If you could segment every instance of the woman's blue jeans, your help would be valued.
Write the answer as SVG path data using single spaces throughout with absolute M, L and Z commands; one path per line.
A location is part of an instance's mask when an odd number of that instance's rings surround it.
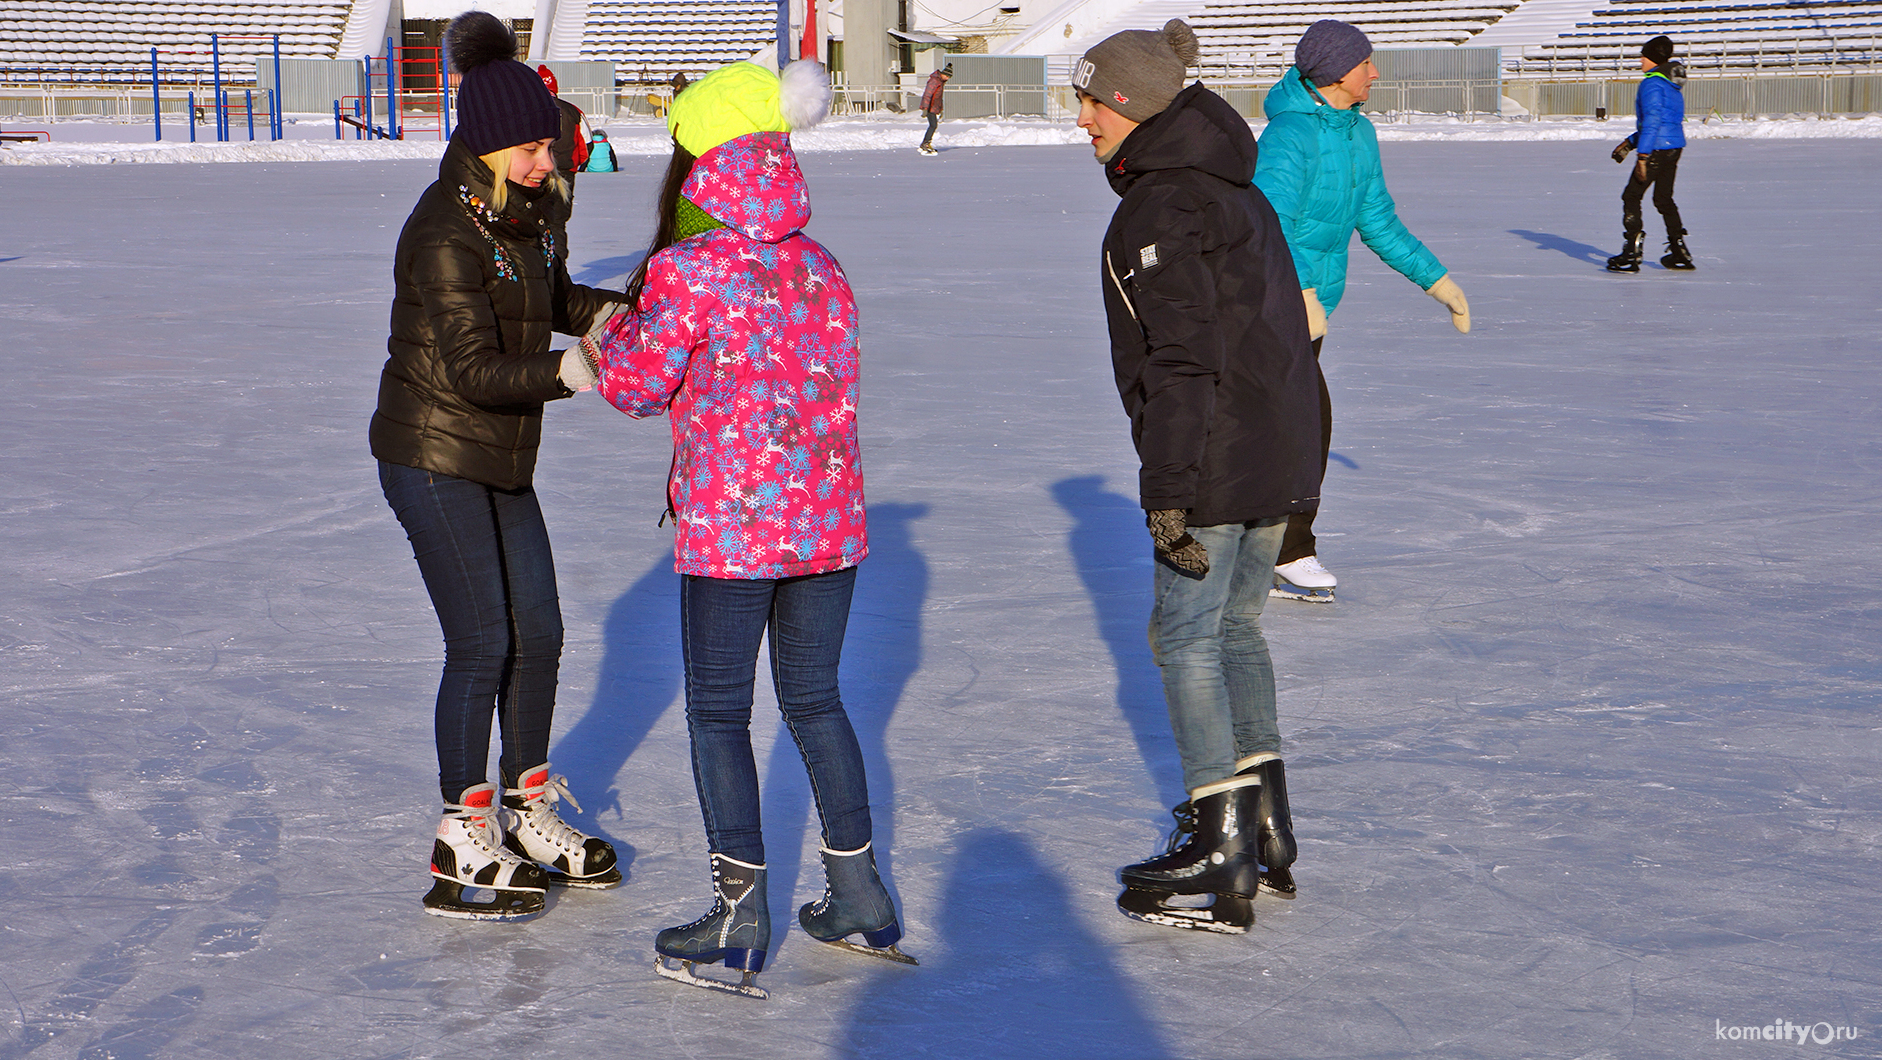
M 681 582 L 682 640 L 692 764 L 710 850 L 750 864 L 765 865 L 757 777 L 750 732 L 757 654 L 767 633 L 773 682 L 785 722 L 806 766 L 822 826 L 824 847 L 852 851 L 871 841 L 871 829 L 864 761 L 838 690 L 838 669 L 856 576 L 855 567 L 833 572 L 783 579 L 725 579 L 686 575 Z
M 1237 759 L 1280 750 L 1273 668 L 1259 619 L 1273 582 L 1273 565 L 1288 523 L 1284 517 L 1252 523 L 1187 528 L 1190 535 L 1205 546 L 1211 568 L 1206 576 L 1188 575 L 1161 561 L 1155 563 L 1155 600 L 1149 628 L 1150 647 L 1162 674 L 1167 705 L 1182 764 L 1186 791 L 1233 777 Z
M 503 783 L 514 786 L 523 771 L 547 760 L 563 632 L 552 554 L 540 506 L 532 488 L 506 492 L 460 478 L 381 461 L 378 468 L 385 496 L 405 529 L 443 631 L 446 658 L 436 700 L 435 727 L 442 795 L 446 803 L 458 803 L 464 789 L 485 782 L 493 710 L 501 730 L 500 767 Z

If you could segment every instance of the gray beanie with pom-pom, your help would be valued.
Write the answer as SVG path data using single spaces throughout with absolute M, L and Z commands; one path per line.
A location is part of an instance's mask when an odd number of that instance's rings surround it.
M 1199 58 L 1199 45 L 1194 31 L 1180 19 L 1171 19 L 1160 31 L 1134 30 L 1115 33 L 1087 51 L 1074 70 L 1073 85 L 1125 118 L 1141 123 L 1164 110 L 1183 89 L 1187 71 Z

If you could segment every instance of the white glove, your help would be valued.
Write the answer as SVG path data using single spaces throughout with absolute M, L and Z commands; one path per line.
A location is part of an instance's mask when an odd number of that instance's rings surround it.
M 568 390 L 578 393 L 593 389 L 598 382 L 597 375 L 584 355 L 581 347 L 578 345 L 563 351 L 558 374 L 559 380 Z
M 1302 291 L 1308 319 L 1310 340 L 1319 340 L 1326 335 L 1328 328 L 1327 314 L 1317 296 L 1317 288 L 1307 288 Z
M 1467 334 L 1470 329 L 1470 314 L 1467 301 L 1462 291 L 1447 273 L 1425 291 L 1447 308 L 1452 316 L 1452 323 L 1458 332 Z

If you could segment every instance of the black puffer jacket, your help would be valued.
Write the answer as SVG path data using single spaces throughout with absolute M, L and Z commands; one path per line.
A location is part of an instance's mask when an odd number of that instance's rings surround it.
M 1107 176 L 1122 199 L 1103 241 L 1103 281 L 1116 379 L 1140 458 L 1140 498 L 1145 510 L 1185 509 L 1192 527 L 1245 522 L 1316 509 L 1321 475 L 1318 368 L 1312 354 L 1303 300 L 1279 221 L 1263 194 L 1251 184 L 1257 147 L 1247 122 L 1219 97 L 1197 84 L 1181 92 L 1168 108 L 1133 130 L 1106 165 Z
M 513 183 L 503 216 L 495 217 L 463 200 L 489 202 L 492 178 L 489 168 L 454 138 L 440 164 L 440 179 L 425 191 L 401 232 L 394 265 L 396 292 L 378 405 L 369 429 L 372 454 L 382 461 L 430 470 L 503 489 L 520 489 L 531 483 L 540 437 L 543 402 L 571 394 L 558 380 L 560 354 L 550 351 L 551 331 L 577 335 L 586 333 L 594 316 L 622 296 L 573 284 L 553 243 L 569 207 L 545 188 L 534 193 Z

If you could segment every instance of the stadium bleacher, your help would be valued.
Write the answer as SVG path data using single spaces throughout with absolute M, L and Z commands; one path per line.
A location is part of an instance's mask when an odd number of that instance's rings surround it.
M 775 46 L 776 4 L 770 0 L 718 0 L 714 2 L 689 2 L 685 0 L 589 0 L 580 33 L 579 59 L 614 61 L 621 77 L 644 82 L 663 81 L 680 72 L 692 78 L 725 63 L 741 60 L 768 46 Z
M 0 66 L 15 76 L 41 71 L 50 78 L 114 81 L 148 79 L 153 47 L 160 49 L 159 58 L 168 75 L 207 75 L 211 67 L 210 34 L 218 34 L 224 77 L 249 76 L 254 58 L 273 54 L 273 37 L 278 34 L 283 58 L 334 58 L 353 5 L 349 0 L 8 0 L 0 6 Z

